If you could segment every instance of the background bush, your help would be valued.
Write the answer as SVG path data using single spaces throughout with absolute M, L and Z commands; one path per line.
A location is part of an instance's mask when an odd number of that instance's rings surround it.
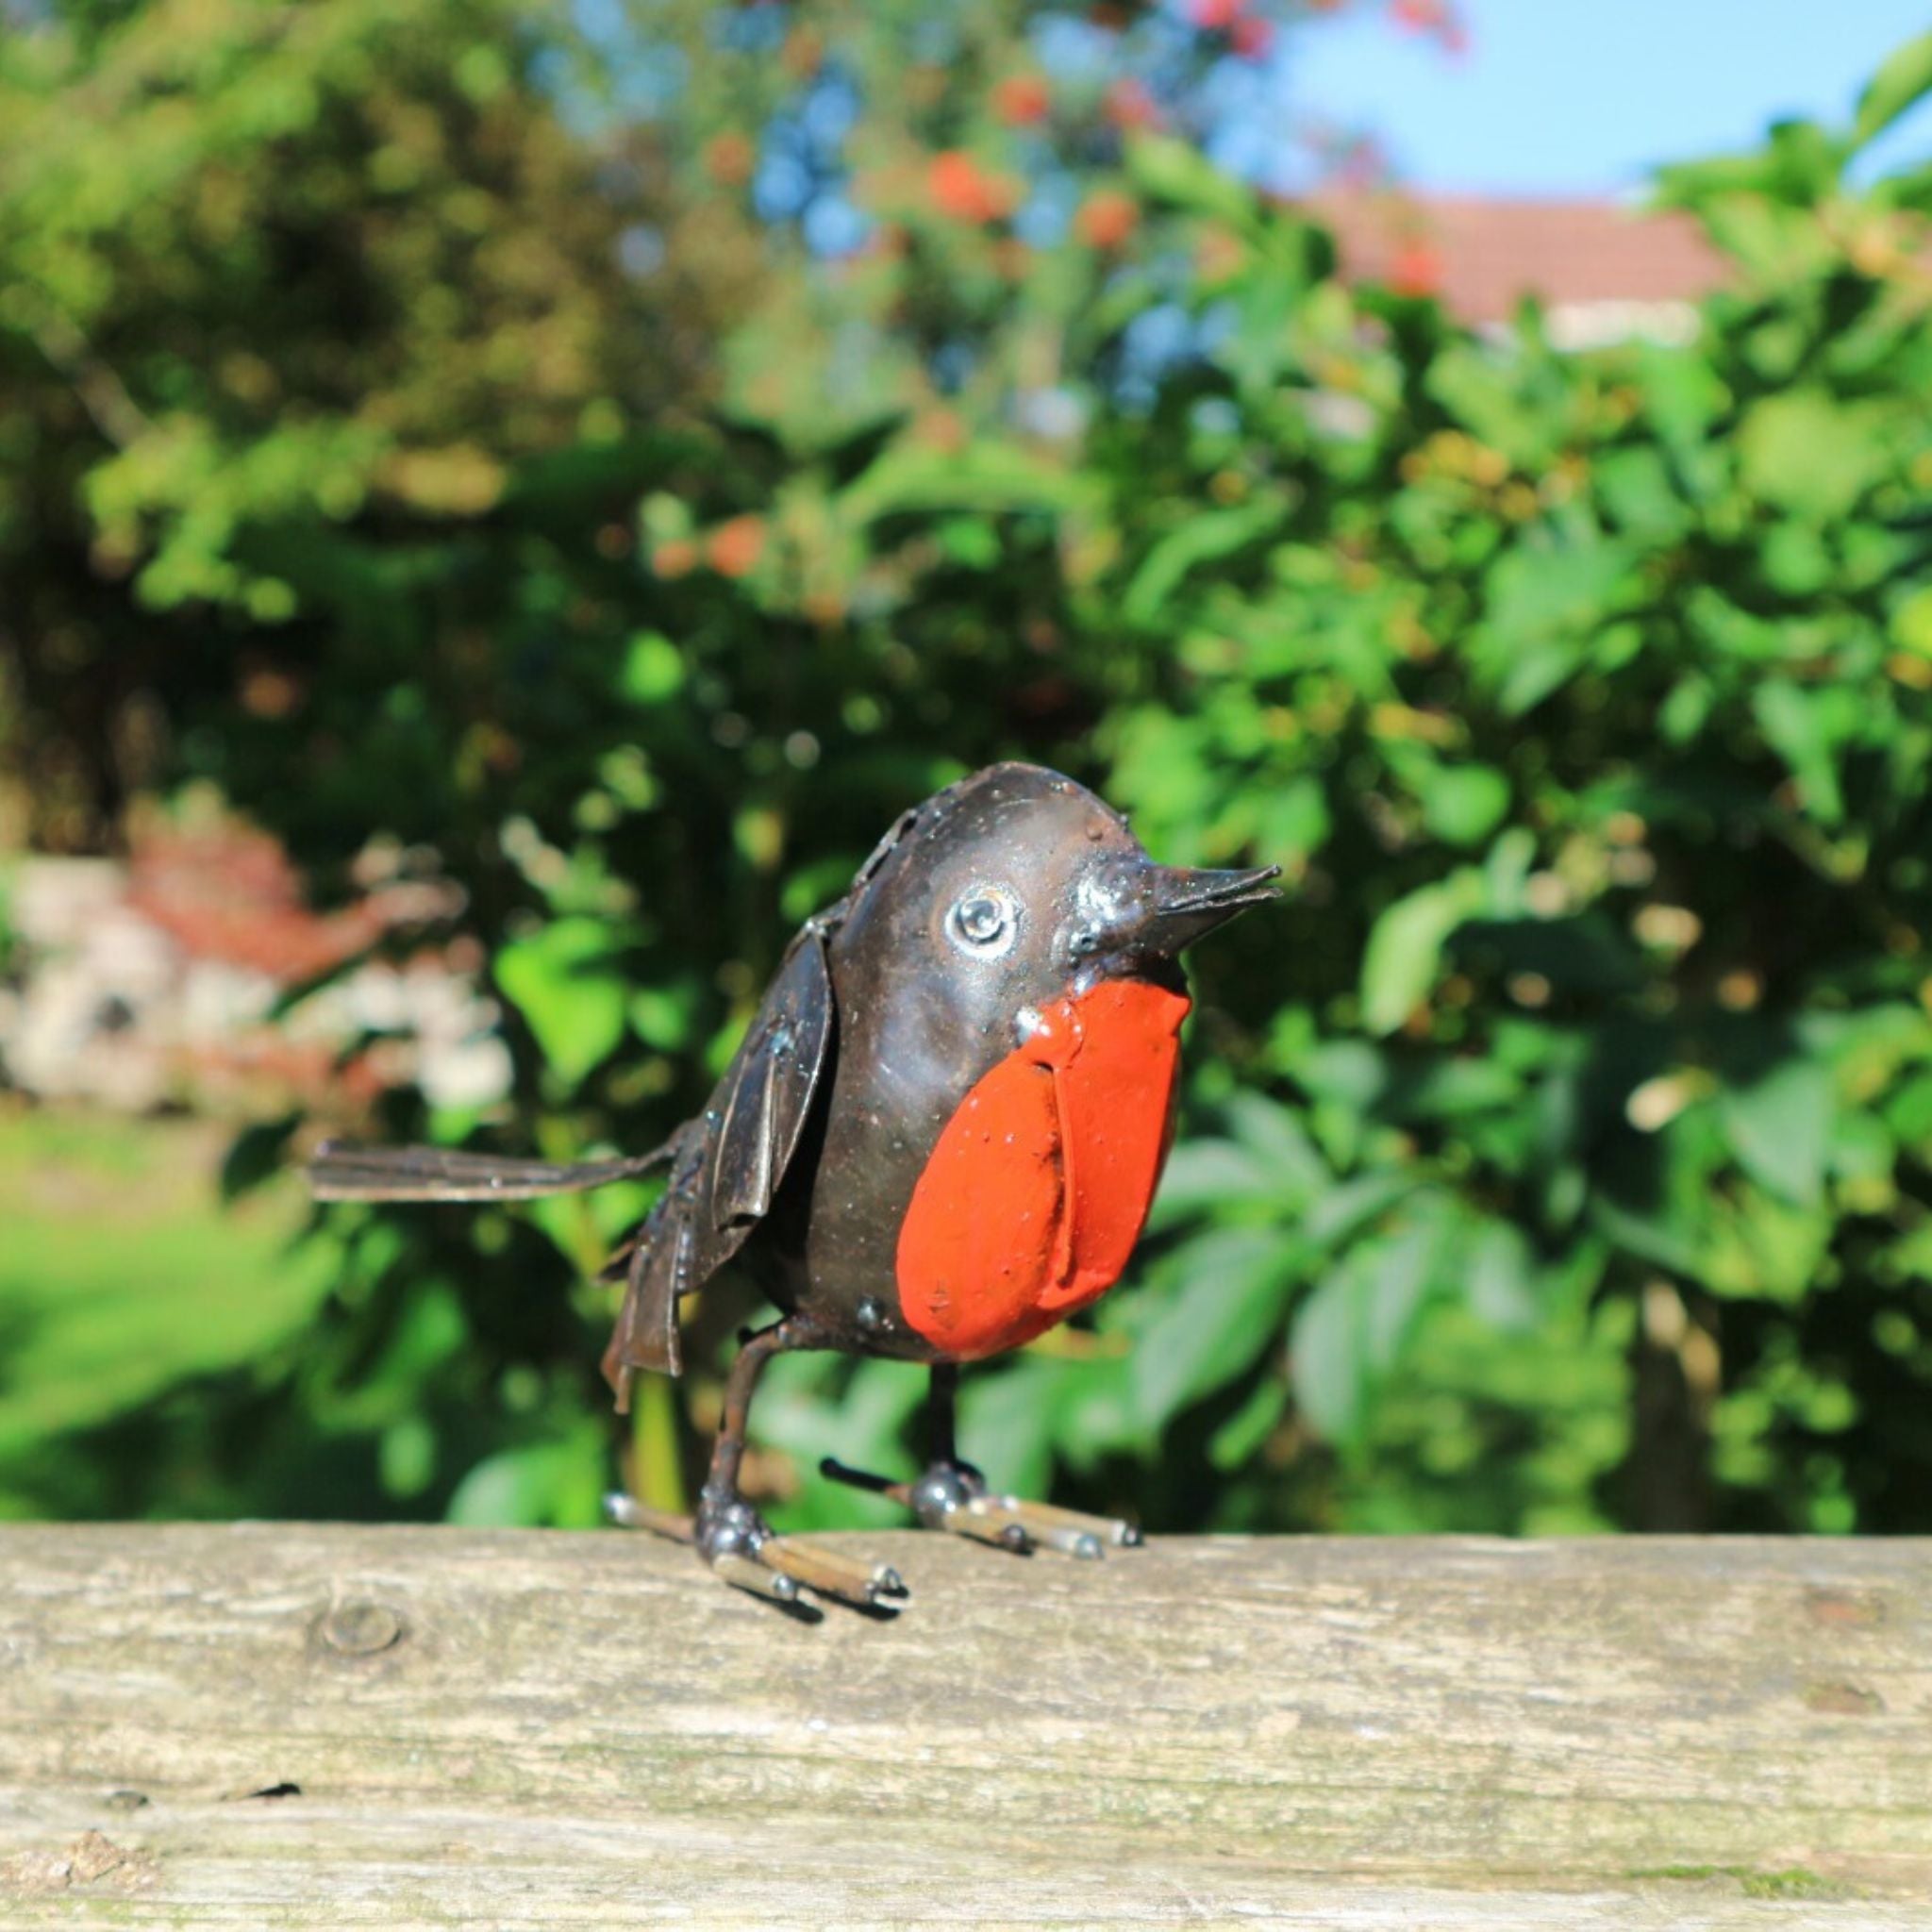
M 1124 9 L 1078 85 L 1041 75 L 1034 9 L 747 8 L 730 33 L 669 11 L 620 52 L 526 8 L 76 9 L 6 53 L 0 395 L 10 717 L 53 842 L 109 820 L 125 788 L 210 778 L 329 881 L 375 837 L 463 885 L 516 1052 L 514 1102 L 482 1121 L 392 1094 L 368 1131 L 566 1154 L 650 1143 L 703 1099 L 795 923 L 831 896 L 903 805 L 994 757 L 1036 757 L 1098 786 L 1169 861 L 1283 864 L 1293 894 L 1202 952 L 1183 1138 L 1130 1283 L 1085 1324 L 968 1378 L 965 1441 L 1002 1480 L 1139 1510 L 1153 1527 L 1922 1529 L 1932 1526 L 1932 341 L 1931 170 L 1853 186 L 1847 165 L 1932 85 L 1932 39 L 1893 58 L 1845 130 L 1784 125 L 1758 149 L 1662 176 L 1735 267 L 1690 341 L 1558 354 L 1532 307 L 1500 339 L 1472 337 L 1427 302 L 1341 285 L 1321 227 L 1205 159 L 1232 36 Z M 274 1346 L 62 1442 L 27 1506 L 592 1521 L 614 1431 L 594 1373 L 610 1298 L 587 1281 L 644 1189 L 507 1210 L 339 1210 L 317 1224 L 327 1299 Z M 920 1373 L 803 1357 L 774 1370 L 754 1475 L 791 1522 L 848 1521 L 865 1505 L 811 1475 L 819 1453 L 908 1468 Z M 708 1298 L 685 1384 L 652 1383 L 623 1451 L 641 1490 L 667 1501 L 688 1485 L 744 1299 Z M 256 1129 L 230 1165 L 238 1187 L 296 1145 L 296 1122 Z M 642 124 L 610 103 L 671 75 Z

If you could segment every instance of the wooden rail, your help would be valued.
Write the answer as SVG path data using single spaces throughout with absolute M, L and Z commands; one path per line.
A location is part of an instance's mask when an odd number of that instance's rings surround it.
M 810 1626 L 707 1579 L 685 1553 L 635 1535 L 253 1524 L 0 1529 L 0 1926 L 115 1927 L 1253 1925 L 1336 1928 L 1915 1927 L 1932 1926 L 1932 1541 L 1315 1540 L 1164 1541 L 1097 1563 L 1020 1558 L 914 1534 L 835 1541 L 897 1563 L 916 1601 L 892 1624 L 836 1611 Z

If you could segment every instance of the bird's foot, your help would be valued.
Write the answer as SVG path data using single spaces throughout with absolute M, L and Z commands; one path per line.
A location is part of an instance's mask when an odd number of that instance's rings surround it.
M 1108 1548 L 1139 1546 L 1142 1538 L 1137 1525 L 1124 1520 L 1106 1518 L 990 1491 L 981 1473 L 958 1460 L 935 1462 L 913 1483 L 896 1482 L 851 1469 L 827 1457 L 821 1470 L 828 1477 L 888 1495 L 912 1510 L 924 1527 L 938 1529 L 1025 1555 L 1038 1544 L 1082 1559 L 1098 1559 Z
M 695 1517 L 655 1509 L 621 1493 L 605 1498 L 608 1518 L 621 1526 L 641 1528 L 693 1546 L 715 1574 L 732 1585 L 782 1605 L 797 1604 L 806 1591 L 868 1610 L 894 1612 L 909 1603 L 909 1592 L 896 1571 L 885 1564 L 869 1565 L 808 1541 L 775 1535 L 753 1507 L 736 1493 L 716 1494 L 705 1491 Z

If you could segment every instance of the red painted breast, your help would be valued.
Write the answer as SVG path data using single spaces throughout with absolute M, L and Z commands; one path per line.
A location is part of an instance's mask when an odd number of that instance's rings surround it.
M 953 1356 L 972 1359 L 1015 1347 L 1094 1300 L 1117 1280 L 1141 1230 L 1172 1138 L 1178 1061 L 1177 1030 L 1191 1005 L 1185 996 L 1142 981 L 1108 981 L 1048 1008 L 1038 1030 L 975 1084 L 949 1121 L 913 1192 L 896 1247 L 896 1273 L 904 1317 L 914 1331 Z

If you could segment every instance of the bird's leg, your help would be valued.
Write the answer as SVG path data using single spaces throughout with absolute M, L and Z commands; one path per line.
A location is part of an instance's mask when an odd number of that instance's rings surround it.
M 741 1491 L 740 1481 L 750 1402 L 765 1365 L 774 1354 L 819 1345 L 820 1336 L 808 1324 L 791 1317 L 752 1335 L 745 1341 L 727 1377 L 721 1421 L 708 1474 L 692 1518 L 653 1510 L 626 1497 L 607 1498 L 607 1511 L 618 1524 L 646 1528 L 693 1545 L 714 1573 L 738 1587 L 780 1603 L 796 1603 L 803 1589 L 865 1607 L 896 1608 L 909 1594 L 896 1572 L 885 1565 L 867 1565 L 808 1542 L 775 1535 Z
M 1098 1558 L 1107 1547 L 1137 1546 L 1142 1539 L 1131 1522 L 1096 1516 L 990 1491 L 983 1474 L 958 1456 L 956 1424 L 957 1363 L 934 1364 L 928 1415 L 929 1461 L 924 1474 L 912 1483 L 897 1483 L 854 1471 L 828 1459 L 822 1467 L 826 1475 L 890 1495 L 911 1509 L 923 1526 L 946 1531 L 1024 1554 L 1039 1544 L 1082 1558 Z

